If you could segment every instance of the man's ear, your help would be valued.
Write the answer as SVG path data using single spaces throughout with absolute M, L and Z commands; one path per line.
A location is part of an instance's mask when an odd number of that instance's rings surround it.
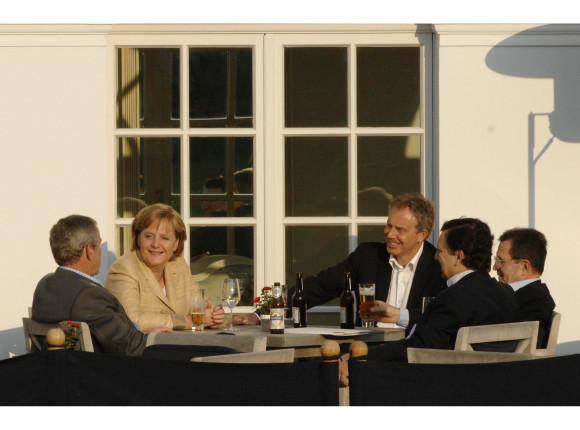
M 94 253 L 94 247 L 90 244 L 89 244 L 85 246 L 84 252 L 86 257 L 88 261 L 92 261 Z
M 422 242 L 426 240 L 429 235 L 429 234 L 428 230 L 424 229 L 419 232 L 419 242 Z
M 455 261 L 455 265 L 462 263 L 462 262 L 465 257 L 465 255 L 463 251 L 461 250 L 459 250 L 455 252 L 455 256 L 456 260 Z
M 527 273 L 531 272 L 532 268 L 531 263 L 526 259 L 521 259 L 522 270 L 526 273 Z

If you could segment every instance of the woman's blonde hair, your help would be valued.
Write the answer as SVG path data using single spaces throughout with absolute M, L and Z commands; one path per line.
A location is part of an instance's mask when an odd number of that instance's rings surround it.
M 174 253 L 175 256 L 181 256 L 184 249 L 184 244 L 187 238 L 187 231 L 184 223 L 178 212 L 170 206 L 160 203 L 147 206 L 139 211 L 132 223 L 131 227 L 132 237 L 132 251 L 139 249 L 138 240 L 140 233 L 150 225 L 155 222 L 165 219 L 173 226 L 178 243 L 177 249 Z

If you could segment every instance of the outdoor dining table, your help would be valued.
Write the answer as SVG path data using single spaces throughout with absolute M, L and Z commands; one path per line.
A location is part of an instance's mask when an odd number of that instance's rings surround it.
M 381 328 L 375 327 L 371 328 L 343 329 L 338 327 L 320 326 L 310 326 L 303 328 L 286 328 L 284 334 L 272 334 L 268 331 L 263 330 L 261 326 L 256 326 L 236 326 L 237 330 L 232 332 L 234 336 L 251 337 L 267 337 L 267 349 L 295 348 L 295 358 L 316 357 L 321 357 L 320 347 L 326 340 L 331 339 L 336 341 L 340 344 L 351 343 L 357 340 L 363 341 L 368 344 L 381 344 L 386 342 L 399 340 L 405 338 L 405 328 Z M 201 333 L 179 332 L 183 336 L 201 337 L 210 336 L 217 336 L 225 331 L 218 329 L 207 329 Z

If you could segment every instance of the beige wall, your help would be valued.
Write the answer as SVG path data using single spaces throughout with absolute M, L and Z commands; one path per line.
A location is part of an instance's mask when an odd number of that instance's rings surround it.
M 0 248 L 0 259 L 2 271 L 0 315 L 0 358 L 6 358 L 9 352 L 24 353 L 21 319 L 31 305 L 34 288 L 41 277 L 55 269 L 48 242 L 48 230 L 59 218 L 76 212 L 94 217 L 101 227 L 103 242 L 111 240 L 107 227 L 109 189 L 106 181 L 112 173 L 107 163 L 107 113 L 106 56 L 105 37 L 96 33 L 80 33 L 56 36 L 27 33 L 17 38 L 13 33 L 0 33 L 0 139 L 2 163 L 0 174 L 2 205 L 3 244 Z
M 580 318 L 573 309 L 580 300 L 580 289 L 575 286 L 575 242 L 580 233 L 576 215 L 580 208 L 577 186 L 580 182 L 580 143 L 574 141 L 578 98 L 571 97 L 580 89 L 579 65 L 580 39 L 578 26 L 563 26 L 565 32 L 537 30 L 530 26 L 435 26 L 436 40 L 433 49 L 435 59 L 434 98 L 436 173 L 438 182 L 435 186 L 440 222 L 463 215 L 478 217 L 488 222 L 496 236 L 509 227 L 534 225 L 546 234 L 549 242 L 547 269 L 544 276 L 563 315 L 560 342 L 580 341 Z M 74 213 L 90 215 L 98 221 L 105 246 L 113 242 L 114 160 L 111 127 L 114 111 L 111 88 L 112 64 L 108 57 L 107 38 L 108 26 L 53 26 L 55 27 L 0 26 L 0 144 L 3 148 L 0 175 L 3 202 L 2 219 L 3 230 L 0 257 L 2 271 L 0 317 L 0 360 L 10 353 L 24 353 L 20 320 L 31 304 L 34 289 L 41 276 L 55 269 L 48 243 L 48 231 L 58 218 Z M 528 117 L 530 113 L 548 113 L 554 111 L 571 114 L 562 127 L 559 123 L 554 141 L 542 152 L 552 135 L 547 116 L 539 116 L 535 122 L 535 158 L 534 206 L 529 206 L 530 183 L 528 153 L 530 139 Z M 111 254 L 103 261 L 100 278 L 104 277 L 113 258 Z M 511 37 L 527 30 L 533 34 Z
M 516 36 L 489 27 L 481 29 L 473 26 L 436 26 L 439 33 L 439 66 L 439 188 L 439 222 L 463 215 L 477 217 L 488 222 L 497 239 L 504 230 L 517 226 L 532 226 L 543 232 L 548 240 L 548 256 L 543 279 L 550 289 L 557 305 L 556 309 L 563 314 L 559 342 L 570 342 L 580 340 L 580 315 L 575 311 L 580 295 L 576 280 L 576 242 L 580 234 L 578 215 L 580 204 L 578 185 L 580 181 L 580 136 L 573 122 L 580 123 L 580 113 L 574 97 L 580 87 L 580 38 L 577 27 L 566 34 L 559 34 L 549 27 L 522 29 L 515 32 Z M 557 130 L 553 142 L 548 116 L 537 116 L 531 134 L 528 124 L 529 113 L 549 113 L 555 110 L 579 116 Z M 528 161 L 529 142 L 534 142 L 534 164 Z M 530 179 L 530 169 L 535 175 L 535 180 Z

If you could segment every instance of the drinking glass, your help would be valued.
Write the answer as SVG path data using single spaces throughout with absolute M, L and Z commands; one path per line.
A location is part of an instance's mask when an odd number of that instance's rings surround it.
M 230 309 L 230 319 L 229 326 L 223 329 L 225 330 L 230 331 L 238 330 L 233 328 L 233 307 L 236 306 L 240 299 L 240 291 L 239 280 L 236 278 L 226 278 L 224 282 L 222 289 L 222 298 L 224 305 Z
M 428 305 L 435 297 L 423 297 L 422 300 L 422 313 L 425 313 L 425 309 L 426 309 Z
M 202 332 L 204 329 L 205 300 L 205 289 L 194 289 L 191 296 L 190 311 L 192 318 L 192 332 Z
M 360 314 L 362 322 L 362 327 L 374 327 L 374 315 L 370 312 L 370 308 L 374 307 L 375 299 L 375 283 L 359 283 L 360 310 Z

